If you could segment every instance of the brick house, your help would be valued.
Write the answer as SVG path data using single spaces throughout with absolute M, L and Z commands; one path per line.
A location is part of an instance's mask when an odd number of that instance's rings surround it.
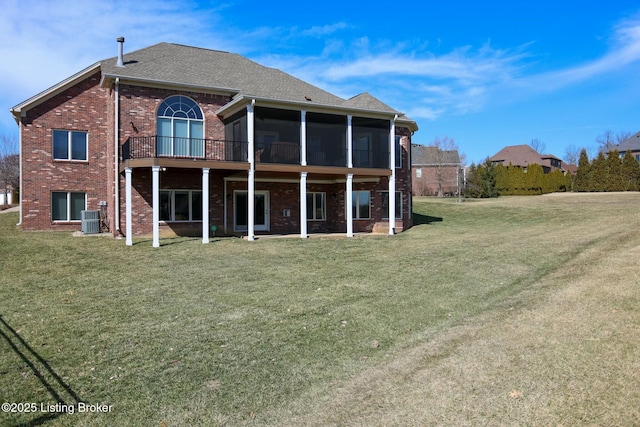
M 563 167 L 561 159 L 551 154 L 540 154 L 528 145 L 515 145 L 505 147 L 488 159 L 495 165 L 501 164 L 506 167 L 510 165 L 523 168 L 525 171 L 529 165 L 536 164 L 542 167 L 545 174 L 561 169 L 564 174 L 568 173 Z
M 213 229 L 219 234 L 245 235 L 250 240 L 261 234 L 299 234 L 302 238 L 314 233 L 396 232 L 411 227 L 411 134 L 418 129 L 415 122 L 366 93 L 345 100 L 276 69 L 265 67 L 236 54 L 168 43 L 164 42 L 123 55 L 124 38 L 118 38 L 118 55 L 96 63 L 11 109 L 20 129 L 21 155 L 21 227 L 25 230 L 79 230 L 81 210 L 102 210 L 104 223 L 114 236 L 123 235 L 130 246 L 134 236 L 152 236 L 153 246 L 158 247 L 161 235 L 200 235 L 206 244 Z
M 623 141 L 615 147 L 619 151 L 619 155 L 623 158 L 628 150 L 632 156 L 637 160 L 640 161 L 640 132 L 636 133 Z
M 444 150 L 434 146 L 425 146 L 417 144 L 412 144 L 411 152 L 412 172 L 412 194 L 416 196 L 433 196 L 456 195 L 462 182 L 464 172 L 461 168 L 461 163 L 459 154 L 457 150 Z

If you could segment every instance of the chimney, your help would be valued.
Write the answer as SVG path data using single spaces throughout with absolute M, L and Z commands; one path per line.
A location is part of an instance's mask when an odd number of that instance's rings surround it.
M 118 43 L 118 54 L 116 66 L 120 67 L 124 67 L 123 56 L 123 47 L 125 39 L 125 38 L 121 36 L 116 39 Z

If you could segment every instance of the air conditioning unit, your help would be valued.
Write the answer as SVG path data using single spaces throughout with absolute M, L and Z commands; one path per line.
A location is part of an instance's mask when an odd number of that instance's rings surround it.
M 81 210 L 81 230 L 83 234 L 96 234 L 100 232 L 100 211 L 96 210 Z

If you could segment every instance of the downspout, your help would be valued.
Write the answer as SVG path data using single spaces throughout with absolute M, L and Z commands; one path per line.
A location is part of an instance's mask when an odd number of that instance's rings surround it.
M 395 227 L 396 223 L 395 210 L 396 196 L 395 192 L 396 188 L 396 159 L 395 128 L 395 123 L 399 115 L 396 114 L 390 124 L 390 160 L 391 174 L 389 178 L 388 200 L 389 208 L 389 229 L 388 233 L 391 235 L 395 235 Z
M 22 226 L 23 210 L 23 206 L 22 202 L 23 194 L 23 158 L 22 135 L 22 117 L 18 124 L 19 128 L 19 178 L 20 176 L 19 183 L 19 201 L 18 199 L 19 207 L 19 221 L 15 226 Z
M 115 173 L 114 178 L 114 200 L 115 210 L 114 217 L 116 234 L 120 234 L 120 210 L 119 187 L 119 78 L 115 78 L 115 82 L 114 123 L 114 162 L 115 166 L 114 169 Z

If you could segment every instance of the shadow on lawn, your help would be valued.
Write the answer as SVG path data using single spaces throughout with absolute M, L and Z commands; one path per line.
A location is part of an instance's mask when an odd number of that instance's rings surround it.
M 71 404 L 75 406 L 82 401 L 77 395 L 50 366 L 48 362 L 39 355 L 0 315 L 0 334 L 6 341 L 19 358 L 27 365 L 56 402 L 65 405 L 69 404 L 64 399 L 62 395 L 66 392 L 73 402 Z M 64 412 L 58 412 L 54 413 L 47 413 L 33 420 L 16 424 L 14 426 L 36 426 L 41 425 L 57 418 L 66 413 Z M 21 400 L 16 396 L 13 400 L 17 403 Z
M 419 225 L 427 225 L 436 222 L 443 222 L 443 218 L 419 214 L 414 212 L 413 215 L 413 222 L 414 226 Z

